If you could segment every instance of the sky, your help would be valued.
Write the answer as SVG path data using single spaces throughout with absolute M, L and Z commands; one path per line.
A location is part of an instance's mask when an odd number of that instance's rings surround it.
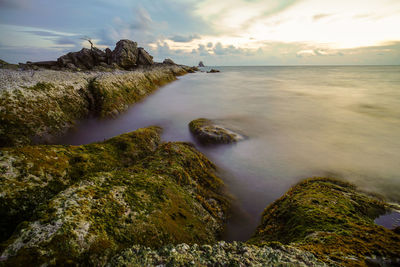
M 53 60 L 70 51 L 77 51 L 90 45 L 84 38 L 91 38 L 97 47 L 103 49 L 107 47 L 114 48 L 116 42 L 121 39 L 133 40 L 143 47 L 159 62 L 168 57 L 178 63 L 196 66 L 201 59 L 206 65 L 347 65 L 400 65 L 400 0 L 213 0 L 43 0 L 0 0 L 0 59 L 13 63 L 30 61 Z

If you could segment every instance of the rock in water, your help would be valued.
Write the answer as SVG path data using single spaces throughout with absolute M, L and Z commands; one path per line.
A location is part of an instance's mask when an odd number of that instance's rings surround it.
M 318 259 L 341 266 L 371 266 L 367 263 L 375 262 L 374 266 L 397 266 L 400 262 L 400 235 L 391 230 L 381 227 L 374 223 L 374 219 L 388 210 L 389 205 L 381 200 L 366 194 L 356 189 L 354 185 L 341 181 L 328 178 L 314 178 L 305 180 L 294 186 L 282 197 L 267 207 L 262 216 L 262 221 L 254 236 L 249 242 L 258 245 L 268 242 L 278 242 L 296 247 L 313 253 Z
M 125 39 L 117 42 L 116 46 L 113 52 L 112 53 L 112 61 L 114 62 L 121 67 L 125 69 L 128 69 L 136 67 L 139 55 L 139 50 L 137 47 L 137 43 L 130 40 Z
M 198 65 L 198 67 L 205 67 L 205 66 L 201 60 Z
M 163 63 L 163 64 L 174 65 L 175 65 L 175 62 L 171 59 L 168 58 L 164 60 Z
M 210 120 L 203 118 L 198 119 L 194 120 L 189 123 L 189 128 L 191 132 L 195 135 L 198 140 L 204 144 L 217 143 L 230 143 L 245 139 L 243 136 L 230 130 L 216 124 Z
M 207 71 L 207 73 L 218 73 L 221 71 L 214 69 L 209 70 L 211 71 Z

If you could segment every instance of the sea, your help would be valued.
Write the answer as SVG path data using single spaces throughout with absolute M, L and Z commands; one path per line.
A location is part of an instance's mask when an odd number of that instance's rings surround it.
M 201 68 L 202 72 L 182 76 L 176 81 L 161 88 L 114 119 L 103 120 L 91 118 L 80 122 L 77 127 L 57 139 L 55 143 L 79 145 L 102 140 L 143 127 L 158 125 L 164 128 L 163 141 L 187 141 L 192 143 L 218 166 L 218 173 L 235 199 L 224 239 L 228 241 L 237 240 L 247 240 L 254 232 L 266 207 L 285 193 L 289 188 L 305 178 L 322 176 L 339 178 L 355 184 L 361 189 L 382 195 L 391 202 L 400 203 L 400 66 L 281 66 L 227 67 L 212 67 L 221 73 L 206 73 L 210 68 Z M 200 145 L 189 132 L 188 122 L 201 117 L 215 120 L 220 124 L 245 136 L 245 140 L 233 144 L 209 146 Z

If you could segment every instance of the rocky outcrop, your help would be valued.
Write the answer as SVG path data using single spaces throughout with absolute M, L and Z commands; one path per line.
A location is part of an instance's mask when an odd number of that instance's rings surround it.
M 198 67 L 205 67 L 204 63 L 201 61 L 200 61 L 198 65 Z
M 207 71 L 207 73 L 218 73 L 221 71 L 214 69 L 209 70 L 211 71 Z
M 119 41 L 118 41 L 114 50 L 112 53 L 112 62 L 114 62 L 119 66 L 125 69 L 128 69 L 133 68 L 137 66 L 138 57 L 139 55 L 139 51 L 137 47 L 137 43 L 130 40 L 121 40 Z
M 131 105 L 142 99 L 160 86 L 172 81 L 178 76 L 188 73 L 189 67 L 173 65 L 160 65 L 153 67 L 134 71 L 102 72 L 78 72 L 43 70 L 35 71 L 26 71 L 0 70 L 0 146 L 11 146 L 29 144 L 34 141 L 42 142 L 74 125 L 76 121 L 84 118 L 91 114 L 101 117 L 115 116 L 124 111 Z
M 0 153 L 0 224 L 2 237 L 0 263 L 9 266 L 73 265 L 102 266 L 123 249 L 136 244 L 156 248 L 170 244 L 186 243 L 191 244 L 215 243 L 222 229 L 230 199 L 223 192 L 223 183 L 215 174 L 215 166 L 189 143 L 160 143 L 160 127 L 149 127 L 116 137 L 104 142 L 80 146 L 30 146 L 18 148 L 3 148 Z
M 164 60 L 163 63 L 164 64 L 171 65 L 175 65 L 175 62 L 171 59 L 168 58 Z
M 310 253 L 287 246 L 279 246 L 275 245 L 274 248 L 267 246 L 258 247 L 240 242 L 227 243 L 222 241 L 216 244 L 210 245 L 194 245 L 180 244 L 175 246 L 171 245 L 156 250 L 137 245 L 125 250 L 111 260 L 108 266 L 297 266 L 301 267 L 312 266 L 328 266 L 317 259 Z
M 117 42 L 114 52 L 107 48 L 103 51 L 95 47 L 89 48 L 83 48 L 77 52 L 71 52 L 58 58 L 57 61 L 28 62 L 25 64 L 20 63 L 19 67 L 23 69 L 34 69 L 42 68 L 56 70 L 71 70 L 75 71 L 84 70 L 110 71 L 118 69 L 132 70 L 142 66 L 150 66 L 154 64 L 152 56 L 143 48 L 137 46 L 137 43 L 130 40 L 121 40 Z
M 268 242 L 280 242 L 311 252 L 323 261 L 343 266 L 373 266 L 377 265 L 388 266 L 400 264 L 400 234 L 375 224 L 374 219 L 388 210 L 388 204 L 379 199 L 358 190 L 352 185 L 341 181 L 325 178 L 313 178 L 301 182 L 292 188 L 282 197 L 267 207 L 262 216 L 262 221 L 250 243 L 257 244 L 264 244 Z
M 189 123 L 189 128 L 191 132 L 201 143 L 206 144 L 229 143 L 236 142 L 244 139 L 243 136 L 228 129 L 222 126 L 218 125 L 214 122 L 210 120 L 203 118 L 198 119 L 194 120 Z
M 0 59 L 0 69 L 18 69 L 19 66 L 15 64 L 11 64 L 7 62 Z

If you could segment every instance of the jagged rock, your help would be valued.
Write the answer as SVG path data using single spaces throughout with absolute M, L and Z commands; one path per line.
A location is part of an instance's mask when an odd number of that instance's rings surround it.
M 209 70 L 211 71 L 207 71 L 207 73 L 218 73 L 221 71 L 214 69 Z
M 96 66 L 103 62 L 107 62 L 106 53 L 96 48 L 90 49 L 84 48 L 77 52 L 71 52 L 65 55 L 58 58 L 57 60 L 59 67 L 66 68 L 73 67 L 69 64 L 73 64 L 76 68 L 85 69 L 92 69 Z M 36 63 L 33 64 L 40 66 Z
M 112 60 L 112 52 L 110 48 L 106 48 L 105 50 L 106 56 L 106 62 L 109 66 L 110 65 L 113 63 Z
M 117 42 L 116 46 L 113 52 L 112 53 L 112 62 L 114 62 L 121 67 L 125 69 L 128 69 L 133 68 L 137 66 L 138 57 L 139 55 L 139 51 L 137 47 L 137 43 L 130 40 L 125 39 Z
M 198 65 L 198 67 L 205 67 L 205 66 L 201 60 Z
M 139 52 L 138 51 L 138 56 L 137 65 L 142 66 L 148 66 L 154 64 L 153 59 L 154 58 L 143 49 L 145 48 L 138 48 Z
M 163 63 L 164 64 L 174 65 L 176 63 L 171 59 L 168 58 L 164 60 Z
M 194 120 L 189 123 L 189 129 L 195 136 L 199 141 L 205 144 L 216 143 L 229 143 L 236 142 L 245 138 L 243 136 L 230 130 L 216 124 L 210 120 L 203 118 L 198 119 Z

